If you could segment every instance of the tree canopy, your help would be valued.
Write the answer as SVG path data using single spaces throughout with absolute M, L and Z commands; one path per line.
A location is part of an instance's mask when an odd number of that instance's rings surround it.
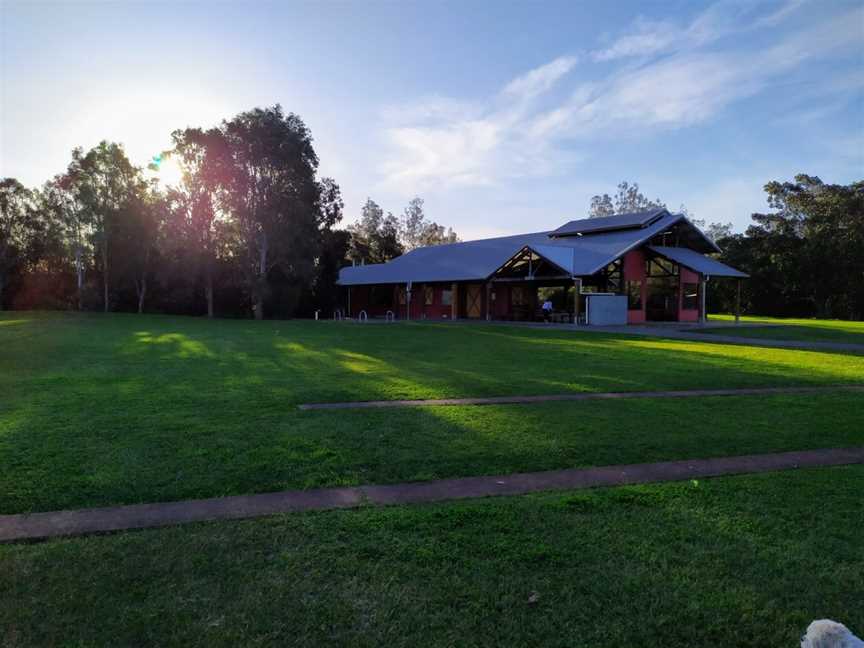
M 744 283 L 743 304 L 746 311 L 759 314 L 785 316 L 810 316 L 860 320 L 864 315 L 864 182 L 860 181 L 847 185 L 826 184 L 816 176 L 800 174 L 791 182 L 772 181 L 765 185 L 770 212 L 752 214 L 753 223 L 744 234 L 727 234 L 717 240 L 722 249 L 721 260 L 745 271 L 752 277 Z M 719 284 L 713 295 L 714 307 L 721 310 L 730 310 L 733 298 L 728 288 Z

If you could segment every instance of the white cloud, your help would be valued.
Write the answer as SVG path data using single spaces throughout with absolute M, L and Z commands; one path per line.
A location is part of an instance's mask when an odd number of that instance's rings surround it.
M 573 68 L 577 62 L 577 58 L 572 56 L 558 58 L 523 75 L 514 79 L 506 85 L 503 92 L 507 95 L 518 98 L 527 99 L 533 98 L 548 90 Z
M 414 122 L 389 126 L 385 133 L 391 151 L 382 169 L 385 186 L 407 193 L 425 190 L 430 186 L 486 186 L 517 178 L 568 173 L 584 157 L 574 144 L 631 137 L 686 127 L 709 121 L 733 103 L 766 91 L 805 61 L 860 48 L 864 9 L 858 7 L 778 39 L 757 50 L 699 48 L 694 44 L 714 41 L 718 34 L 727 33 L 739 22 L 739 14 L 721 12 L 718 4 L 699 15 L 686 29 L 693 47 L 638 66 L 624 66 L 604 80 L 579 83 L 564 99 L 550 90 L 560 87 L 576 62 L 574 57 L 561 57 L 514 79 L 488 100 L 472 103 L 440 98 L 393 113 L 418 117 Z M 659 33 L 658 23 L 642 23 L 644 30 Z M 631 47 L 618 41 L 619 54 Z M 817 85 L 836 83 L 833 79 L 821 79 Z M 652 47 L 665 47 L 662 37 Z
M 576 57 L 558 58 L 510 81 L 497 95 L 487 100 L 483 106 L 439 97 L 402 107 L 390 107 L 384 111 L 383 118 L 395 123 L 384 132 L 392 154 L 381 167 L 385 186 L 409 193 L 418 191 L 431 185 L 478 186 L 493 184 L 503 178 L 547 174 L 555 168 L 576 161 L 576 155 L 550 151 L 550 143 L 542 139 L 529 139 L 525 127 L 528 117 L 535 111 L 534 100 L 552 89 L 576 64 Z M 415 117 L 413 125 L 405 123 L 404 118 Z
M 647 21 L 640 17 L 636 21 L 631 32 L 617 39 L 612 45 L 605 49 L 592 52 L 592 58 L 596 61 L 608 61 L 627 57 L 640 56 L 645 56 L 668 50 L 680 36 L 680 30 L 676 25 L 670 22 L 655 22 Z
M 860 26 L 864 17 L 864 11 L 857 8 L 789 36 L 762 51 L 748 52 L 682 52 L 636 68 L 626 68 L 603 83 L 580 86 L 568 101 L 535 118 L 530 129 L 538 136 L 598 137 L 634 133 L 647 133 L 660 129 L 678 128 L 706 121 L 730 104 L 763 91 L 778 78 L 808 59 L 823 57 L 844 49 L 860 47 Z M 825 84 L 837 83 L 829 78 Z
M 784 20 L 799 8 L 805 4 L 806 0 L 788 0 L 773 13 L 763 16 L 754 23 L 755 28 L 766 26 L 773 26 L 778 24 Z
M 682 51 L 706 45 L 734 33 L 775 26 L 784 20 L 803 4 L 805 0 L 789 0 L 770 14 L 753 16 L 753 11 L 759 7 L 753 3 L 720 2 L 709 7 L 696 16 L 688 25 L 683 26 L 671 21 L 650 21 L 638 16 L 627 32 L 605 48 L 592 52 L 591 57 L 596 61 L 609 61 L 632 57 L 648 57 L 662 53 Z

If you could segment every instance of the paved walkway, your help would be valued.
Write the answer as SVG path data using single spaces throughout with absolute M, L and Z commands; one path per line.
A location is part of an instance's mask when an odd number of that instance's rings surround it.
M 834 342 L 752 338 L 716 333 L 706 333 L 700 332 L 700 328 L 710 329 L 731 328 L 735 325 L 720 326 L 709 323 L 705 325 L 696 325 L 691 328 L 683 329 L 675 327 L 647 325 L 643 326 L 636 325 L 601 327 L 579 327 L 578 331 L 602 333 L 607 333 L 677 339 L 692 341 L 709 342 L 738 345 L 797 349 L 819 351 L 837 351 L 857 353 L 864 353 L 864 344 Z M 755 328 L 760 328 L 773 327 L 769 324 L 760 326 L 751 325 Z M 774 327 L 778 329 L 782 330 L 782 324 Z
M 778 387 L 649 391 L 613 392 L 589 392 L 565 394 L 522 396 L 432 399 L 334 402 L 301 404 L 297 407 L 302 410 L 322 410 L 424 406 L 488 405 L 503 404 L 525 404 L 546 402 L 656 398 L 682 398 L 753 395 L 835 393 L 839 391 L 864 392 L 864 385 L 838 385 L 834 386 L 804 387 Z
M 704 459 L 698 459 L 492 476 L 473 477 L 386 485 L 292 491 L 185 501 L 0 516 L 0 542 L 7 542 L 167 526 L 193 522 L 250 518 L 290 512 L 443 501 L 503 495 L 514 495 L 553 490 L 565 490 L 689 479 L 802 468 L 821 467 L 864 463 L 864 447 L 841 449 L 826 449 Z
M 796 349 L 818 351 L 837 351 L 864 354 L 864 344 L 837 342 L 752 338 L 701 332 L 702 329 L 776 328 L 780 333 L 784 325 L 755 322 L 743 322 L 736 324 L 724 321 L 710 321 L 706 324 L 677 322 L 671 323 L 653 323 L 641 325 L 599 326 L 581 326 L 575 327 L 571 324 L 558 323 L 468 320 L 437 321 L 433 323 L 473 326 L 494 325 L 567 330 L 587 333 L 614 334 L 728 344 L 747 346 Z

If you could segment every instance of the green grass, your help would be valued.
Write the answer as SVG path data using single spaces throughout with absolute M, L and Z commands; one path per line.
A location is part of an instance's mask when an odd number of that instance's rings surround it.
M 369 325 L 299 322 L 212 321 L 157 316 L 8 313 L 0 317 L 0 511 L 8 513 L 270 491 L 279 489 L 395 481 L 863 444 L 860 418 L 864 394 L 850 394 L 568 403 L 514 406 L 298 412 L 298 402 L 321 401 L 772 385 L 816 385 L 863 382 L 864 356 L 481 325 Z
M 789 319 L 751 316 L 743 316 L 740 321 L 749 324 L 763 323 L 767 326 L 735 328 L 724 327 L 713 329 L 701 329 L 700 332 L 734 336 L 743 338 L 845 343 L 864 345 L 864 322 L 855 321 L 805 319 Z M 734 316 L 726 315 L 711 315 L 708 321 L 720 321 L 727 322 L 734 321 Z
M 829 616 L 864 635 L 864 541 L 861 534 L 861 494 L 864 490 L 864 467 L 858 466 L 712 479 L 682 483 L 481 500 L 446 504 L 281 516 L 264 520 L 205 524 L 160 530 L 0 547 L 0 642 L 7 646 L 391 646 L 661 646 L 667 648 L 795 646 L 811 620 Z

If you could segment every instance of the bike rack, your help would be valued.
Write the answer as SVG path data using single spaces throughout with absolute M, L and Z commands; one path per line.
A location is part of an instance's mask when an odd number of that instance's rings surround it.
M 340 321 L 344 319 L 343 313 L 342 313 L 341 309 L 336 309 L 333 314 L 333 320 L 336 321 Z
M 385 321 L 388 322 L 395 322 L 395 314 L 392 310 L 388 310 L 385 315 Z
M 358 315 L 357 321 L 360 322 L 365 322 L 368 320 L 368 316 L 365 310 L 361 310 L 359 314 Z

